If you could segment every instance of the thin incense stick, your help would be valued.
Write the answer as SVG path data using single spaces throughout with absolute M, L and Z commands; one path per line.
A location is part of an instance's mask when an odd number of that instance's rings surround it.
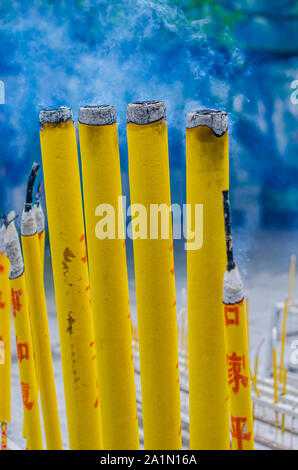
M 57 450 L 62 449 L 62 442 L 59 419 L 55 385 L 50 342 L 45 295 L 43 281 L 43 274 L 39 241 L 37 232 L 36 217 L 35 210 L 32 205 L 32 194 L 35 179 L 39 166 L 34 162 L 28 181 L 27 196 L 21 221 L 21 236 L 26 276 L 27 289 L 30 308 L 30 314 L 38 384 L 40 393 L 46 440 L 48 450 Z
M 11 290 L 12 307 L 15 329 L 19 369 L 24 411 L 24 419 L 26 423 L 26 436 L 28 440 L 28 447 L 32 450 L 43 449 L 40 417 L 38 403 L 38 396 L 36 379 L 29 313 L 29 309 L 24 272 L 24 266 L 18 234 L 13 220 L 14 214 L 8 217 L 8 224 L 5 235 L 6 250 L 10 263 L 10 274 L 9 274 Z
M 2 423 L 2 447 L 3 449 L 7 448 L 6 431 L 7 433 L 7 423 L 11 421 L 11 304 L 10 295 L 9 272 L 9 261 L 6 255 L 5 248 L 5 236 L 6 228 L 4 222 L 0 229 L 0 313 L 0 423 Z M 6 220 L 3 216 L 2 220 Z
M 223 286 L 224 326 L 226 350 L 227 372 L 227 378 L 230 401 L 231 421 L 232 450 L 251 450 L 254 448 L 253 425 L 253 419 L 250 382 L 250 373 L 248 347 L 247 326 L 244 294 L 242 280 L 235 262 L 233 256 L 231 225 L 231 211 L 228 191 L 223 191 L 223 203 L 225 226 L 227 258 L 227 268 L 224 275 Z

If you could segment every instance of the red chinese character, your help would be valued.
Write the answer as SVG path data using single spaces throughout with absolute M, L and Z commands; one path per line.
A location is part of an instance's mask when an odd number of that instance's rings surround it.
M 248 384 L 248 377 L 241 374 L 242 369 L 245 370 L 245 356 L 238 356 L 234 351 L 231 356 L 227 355 L 228 377 L 229 378 L 228 383 L 229 385 L 233 383 L 234 385 L 232 388 L 233 392 L 237 393 L 239 389 L 240 383 L 246 388 Z
M 30 387 L 28 383 L 21 382 L 21 386 L 23 402 L 24 406 L 29 410 L 31 410 L 34 404 L 33 400 L 31 403 L 29 400 L 29 393 Z
M 4 272 L 4 265 L 0 264 L 0 272 Z
M 247 419 L 245 416 L 244 418 L 240 417 L 235 417 L 231 416 L 231 432 L 232 438 L 238 439 L 237 440 L 238 451 L 243 449 L 242 445 L 242 441 L 244 440 L 249 441 L 251 437 L 251 432 L 245 432 L 246 430 L 247 424 Z
M 0 307 L 2 310 L 5 306 L 5 302 L 0 302 Z M 2 291 L 0 291 L 0 300 L 2 297 Z
M 224 305 L 225 322 L 226 326 L 230 325 L 234 325 L 238 326 L 239 324 L 239 310 L 238 305 Z
M 99 401 L 99 397 L 97 393 L 96 401 L 95 399 L 94 407 L 97 408 L 98 406 Z M 98 380 L 96 380 L 96 389 L 98 393 Z
M 96 359 L 96 354 L 94 350 L 95 346 L 95 342 L 93 340 L 89 345 L 93 350 L 91 354 L 92 354 L 91 359 L 94 360 Z
M 83 234 L 80 239 L 81 242 L 84 242 L 85 256 L 81 258 L 84 263 L 87 263 L 87 253 L 85 239 L 85 235 Z
M 13 315 L 16 316 L 17 311 L 20 311 L 21 307 L 20 298 L 23 293 L 21 289 L 16 291 L 12 288 L 11 291 L 12 303 L 12 307 Z
M 25 359 L 29 360 L 29 348 L 28 343 L 19 343 L 17 342 L 17 351 L 18 359 L 20 362 Z M 17 341 L 17 337 L 16 340 Z

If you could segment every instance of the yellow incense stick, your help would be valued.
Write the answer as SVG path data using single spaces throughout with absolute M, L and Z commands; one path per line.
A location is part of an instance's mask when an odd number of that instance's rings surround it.
M 224 275 L 223 286 L 224 322 L 224 328 L 226 352 L 227 370 L 227 381 L 230 400 L 231 424 L 232 450 L 253 450 L 254 446 L 252 402 L 251 398 L 250 375 L 247 329 L 247 321 L 242 280 L 233 258 L 231 227 L 230 204 L 228 191 L 223 191 L 223 199 L 225 223 L 227 251 L 227 269 Z
M 281 430 L 282 436 L 285 432 L 285 413 L 282 414 L 281 426 Z
M 27 199 L 22 216 L 21 227 L 21 235 L 23 252 L 26 275 L 26 280 L 30 310 L 30 315 L 36 366 L 37 378 L 40 394 L 47 446 L 48 450 L 57 450 L 62 449 L 62 443 L 55 386 L 53 366 L 47 316 L 47 312 L 43 280 L 43 274 L 39 241 L 37 231 L 35 211 L 32 207 L 32 202 Z M 32 182 L 29 177 L 28 187 Z M 32 172 L 35 170 L 33 165 Z
M 246 297 L 245 302 L 246 317 L 247 325 L 247 331 L 248 345 L 248 349 L 250 346 L 250 314 L 249 301 Z
M 96 334 L 95 339 L 100 397 L 103 449 L 139 449 L 139 443 L 136 398 L 133 361 L 130 311 L 123 219 L 121 179 L 115 107 L 110 106 L 81 107 L 79 114 L 79 129 L 82 169 L 84 202 L 92 304 Z M 109 205 L 112 211 L 115 235 L 110 238 L 98 231 L 98 226 L 102 223 L 105 213 L 98 211 L 100 204 Z
M 38 450 L 43 448 L 42 439 L 41 426 L 38 401 L 38 396 L 31 333 L 28 304 L 24 272 L 24 267 L 18 235 L 13 221 L 9 223 L 5 234 L 7 255 L 10 261 L 10 275 L 11 297 L 16 339 L 18 360 L 24 411 L 24 419 L 26 423 L 26 432 L 29 443 L 30 450 Z
M 284 369 L 283 378 L 283 388 L 282 393 L 284 396 L 287 392 L 286 390 L 287 384 L 287 377 L 288 369 Z
M 4 224 L 0 229 L 0 423 L 2 423 L 2 430 L 6 431 L 7 427 L 7 422 L 11 422 L 11 303 L 9 277 L 9 261 L 5 252 L 5 242 L 4 238 L 6 229 Z
M 278 401 L 278 388 L 277 369 L 277 363 L 276 348 L 274 347 L 272 351 L 273 365 L 273 376 L 274 382 L 273 386 L 274 392 L 274 403 L 277 403 Z
M 164 102 L 146 102 L 129 104 L 127 110 L 127 129 L 131 202 L 139 205 L 134 207 L 132 226 L 134 254 L 138 324 L 144 433 L 144 449 L 181 449 L 180 395 L 178 361 L 178 339 L 176 309 L 174 266 L 171 217 L 168 210 L 161 226 L 153 223 L 153 216 L 149 219 L 150 211 L 158 205 L 165 204 L 170 208 L 170 188 L 167 131 Z M 167 228 L 168 232 L 163 238 L 161 232 Z
M 94 334 L 91 307 L 89 300 L 89 284 L 79 171 L 75 128 L 70 108 L 65 107 L 54 110 L 45 110 L 40 112 L 40 135 L 49 231 L 52 263 L 60 338 L 66 407 L 70 447 L 72 449 L 101 449 L 100 424 L 94 343 Z
M 286 369 L 284 369 L 283 372 L 283 384 L 282 395 L 286 395 L 287 378 L 287 374 L 288 370 Z M 281 431 L 282 435 L 284 435 L 285 431 L 285 413 L 282 414 Z
M 191 205 L 191 211 L 187 219 L 187 235 L 190 242 L 190 230 L 194 232 L 196 205 L 203 204 L 203 226 L 196 227 L 196 231 L 204 234 L 202 246 L 190 247 L 187 251 L 188 320 L 189 382 L 190 449 L 229 449 L 229 421 L 228 394 L 226 382 L 226 366 L 224 336 L 222 295 L 222 282 L 226 266 L 224 222 L 222 207 L 222 191 L 228 189 L 229 177 L 227 115 L 223 112 L 209 111 L 200 111 L 188 114 L 186 136 L 186 166 L 187 204 Z
M 279 380 L 281 384 L 283 381 L 283 376 L 284 368 L 283 370 L 284 358 L 285 345 L 286 337 L 286 328 L 287 318 L 288 306 L 288 302 L 286 299 L 284 303 L 283 316 L 282 330 L 281 341 L 280 365 L 279 374 Z

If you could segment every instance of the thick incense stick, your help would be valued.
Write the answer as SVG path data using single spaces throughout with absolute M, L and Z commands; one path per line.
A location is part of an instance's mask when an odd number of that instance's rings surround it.
M 80 107 L 79 116 L 79 128 L 86 227 L 92 306 L 94 318 L 98 376 L 99 381 L 103 449 L 139 449 L 139 444 L 136 398 L 134 376 L 130 314 L 125 244 L 121 235 L 124 231 L 123 223 L 121 177 L 115 107 L 109 106 Z M 96 209 L 101 204 L 108 204 L 114 208 L 116 235 L 114 239 L 98 239 L 95 228 L 100 219 L 96 215 Z
M 89 294 L 89 281 L 85 239 L 80 180 L 75 129 L 71 108 L 64 107 L 56 109 L 40 111 L 40 135 L 50 242 L 51 254 L 60 338 L 69 439 L 71 449 L 101 449 L 99 402 L 97 386 L 93 322 Z
M 189 366 L 190 441 L 190 449 L 212 449 L 217 450 L 229 448 L 229 421 L 226 379 L 226 367 L 223 323 L 222 316 L 222 282 L 227 263 L 225 243 L 224 218 L 222 208 L 222 191 L 228 189 L 229 181 L 229 170 L 227 116 L 225 112 L 210 110 L 191 112 L 187 117 L 186 146 L 187 203 L 191 209 L 187 221 L 188 234 L 193 229 L 197 204 L 203 204 L 203 226 L 197 227 L 197 231 L 202 230 L 204 235 L 201 248 L 187 251 L 188 324 Z
M 181 439 L 180 398 L 178 360 L 178 342 L 172 233 L 171 220 L 169 220 L 170 231 L 168 238 L 162 239 L 159 233 L 156 239 L 149 239 L 149 226 L 146 240 L 137 236 L 137 227 L 133 226 L 133 234 L 137 305 L 142 394 L 144 437 L 144 449 L 181 449 Z M 166 117 L 164 102 L 129 103 L 127 110 L 127 130 L 131 200 L 133 204 L 142 204 L 149 215 L 151 204 L 165 204 L 170 208 L 170 186 Z

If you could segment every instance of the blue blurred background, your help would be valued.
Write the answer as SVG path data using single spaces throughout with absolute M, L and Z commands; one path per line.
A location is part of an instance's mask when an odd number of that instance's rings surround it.
M 40 161 L 38 113 L 42 107 L 72 106 L 76 119 L 80 105 L 103 103 L 117 106 L 124 192 L 128 194 L 128 175 L 125 116 L 127 102 L 146 99 L 160 99 L 166 102 L 168 119 L 172 193 L 172 201 L 180 203 L 185 200 L 185 120 L 187 112 L 204 106 L 228 110 L 230 120 L 231 172 L 231 189 L 234 225 L 239 227 L 298 228 L 298 161 L 297 157 L 298 79 L 298 2 L 293 0 L 201 0 L 56 0 L 8 1 L 0 0 L 0 77 L 5 87 L 5 104 L 0 104 L 0 208 L 21 210 L 24 200 L 26 179 L 34 160 Z

